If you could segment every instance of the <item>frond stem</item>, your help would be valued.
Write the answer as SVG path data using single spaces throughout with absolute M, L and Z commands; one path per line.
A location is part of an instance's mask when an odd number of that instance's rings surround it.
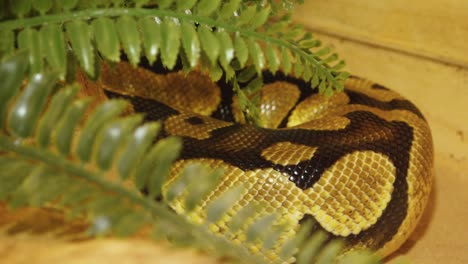
M 307 59 L 315 66 L 324 65 L 321 61 L 317 60 L 310 54 L 293 44 L 287 41 L 251 30 L 247 29 L 241 29 L 233 23 L 222 22 L 211 18 L 169 10 L 150 9 L 140 8 L 96 8 L 77 11 L 67 12 L 56 14 L 47 14 L 47 15 L 11 20 L 0 22 L 0 30 L 13 30 L 28 27 L 34 27 L 49 23 L 57 23 L 62 24 L 68 21 L 79 19 L 86 20 L 101 17 L 116 17 L 126 15 L 137 17 L 147 16 L 158 17 L 170 17 L 186 21 L 202 23 L 206 25 L 223 29 L 233 33 L 238 33 L 244 36 L 261 40 L 270 43 L 285 47 Z
M 91 172 L 83 167 L 58 156 L 45 149 L 39 149 L 35 147 L 31 147 L 17 143 L 11 138 L 0 133 L 0 150 L 8 151 L 24 157 L 28 159 L 41 162 L 47 165 L 69 173 L 76 177 L 78 177 L 97 185 L 106 190 L 117 194 L 122 197 L 125 197 L 134 203 L 149 211 L 160 215 L 169 216 L 170 212 L 162 205 L 157 203 L 142 196 L 135 192 L 133 192 L 124 188 L 120 185 L 109 181 L 95 173 Z
M 20 141 L 16 141 L 10 137 L 0 133 L 0 152 L 3 151 L 11 152 L 30 160 L 41 162 L 47 165 L 69 173 L 75 177 L 83 179 L 100 187 L 105 190 L 118 194 L 121 197 L 125 197 L 130 201 L 140 206 L 158 218 L 163 218 L 178 226 L 192 226 L 192 235 L 200 241 L 206 242 L 206 238 L 209 237 L 217 244 L 237 252 L 233 255 L 255 260 L 253 263 L 267 263 L 259 256 L 249 254 L 245 247 L 238 245 L 234 246 L 223 237 L 214 236 L 209 230 L 207 226 L 198 226 L 190 223 L 184 218 L 177 215 L 172 212 L 164 205 L 145 198 L 137 193 L 126 189 L 120 185 L 109 181 L 97 174 L 89 171 L 83 167 L 58 156 L 47 150 L 20 144 Z

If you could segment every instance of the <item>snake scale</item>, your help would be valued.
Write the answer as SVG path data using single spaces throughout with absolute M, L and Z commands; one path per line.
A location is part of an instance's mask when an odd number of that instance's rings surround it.
M 247 187 L 241 199 L 232 209 L 231 215 L 253 201 L 266 203 L 265 212 L 277 212 L 289 229 L 285 236 L 293 236 L 304 219 L 312 218 L 333 237 L 345 238 L 349 249 L 364 248 L 375 250 L 382 256 L 386 256 L 397 249 L 409 236 L 420 218 L 427 202 L 432 182 L 433 148 L 429 127 L 420 111 L 409 101 L 385 87 L 357 77 L 350 77 L 346 82 L 344 91 L 328 97 L 319 94 L 302 80 L 281 74 L 264 73 L 264 86 L 261 92 L 259 114 L 260 127 L 245 124 L 232 90 L 224 81 L 213 82 L 200 72 L 185 73 L 143 63 L 140 67 L 134 68 L 124 61 L 113 67 L 103 68 L 99 86 L 104 88 L 106 97 L 130 99 L 134 111 L 145 113 L 146 120 L 162 120 L 163 134 L 180 136 L 184 143 L 182 152 L 173 169 L 174 176 L 185 166 L 196 161 L 214 168 L 223 168 L 226 173 L 216 189 L 208 196 L 207 201 L 215 198 L 228 189 L 240 183 Z M 175 202 L 172 207 L 177 212 L 184 213 L 183 204 Z M 227 223 L 222 221 L 213 228 L 215 232 L 221 232 Z M 200 217 L 204 205 L 200 205 L 199 211 L 193 212 L 193 217 Z M 241 242 L 243 237 L 233 237 Z M 169 178 L 167 185 L 175 179 Z

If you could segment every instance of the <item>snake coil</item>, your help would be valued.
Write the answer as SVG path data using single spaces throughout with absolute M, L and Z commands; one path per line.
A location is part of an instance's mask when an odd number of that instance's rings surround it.
M 410 102 L 395 92 L 377 84 L 352 76 L 345 84 L 345 90 L 330 97 L 320 95 L 310 89 L 310 84 L 290 76 L 265 73 L 260 99 L 259 127 L 244 124 L 237 99 L 233 95 L 232 90 L 223 80 L 215 83 L 199 72 L 183 73 L 179 71 L 168 71 L 156 66 L 145 65 L 135 69 L 123 61 L 112 68 L 104 67 L 98 85 L 104 89 L 107 97 L 123 97 L 131 100 L 133 111 L 144 112 L 147 120 L 162 120 L 163 134 L 180 136 L 185 143 L 180 159 L 174 164 L 173 176 L 189 163 L 200 162 L 214 168 L 225 168 L 226 175 L 208 197 L 207 201 L 217 197 L 232 186 L 242 183 L 247 187 L 241 199 L 232 209 L 231 215 L 253 201 L 266 203 L 266 212 L 277 212 L 290 229 L 278 244 L 286 238 L 294 235 L 303 219 L 312 218 L 318 222 L 321 228 L 336 237 L 344 238 L 348 243 L 348 249 L 365 248 L 372 249 L 385 256 L 397 249 L 409 236 L 421 216 L 429 196 L 432 182 L 433 147 L 429 127 L 420 111 Z M 183 204 L 175 202 L 172 206 L 178 213 L 184 213 Z M 225 221 L 217 224 L 218 231 L 222 232 Z M 193 217 L 204 217 L 199 213 L 195 212 Z M 198 206 L 201 213 L 205 204 Z M 166 184 L 170 184 L 175 178 L 170 178 Z M 232 239 L 243 241 L 241 236 Z

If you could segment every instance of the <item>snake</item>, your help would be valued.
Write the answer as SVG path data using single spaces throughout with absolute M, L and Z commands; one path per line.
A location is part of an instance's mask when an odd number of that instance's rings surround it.
M 352 75 L 346 80 L 343 91 L 326 96 L 311 88 L 311 83 L 280 72 L 273 74 L 265 70 L 258 105 L 258 125 L 247 124 L 231 84 L 222 79 L 216 82 L 200 71 L 185 72 L 178 67 L 168 70 L 160 64 L 140 63 L 139 67 L 133 67 L 127 62 L 120 62 L 113 66 L 103 66 L 98 84 L 103 89 L 105 98 L 125 98 L 131 102 L 132 111 L 145 113 L 145 121 L 160 121 L 162 125 L 162 136 L 177 136 L 183 139 L 183 147 L 180 156 L 174 164 L 170 175 L 177 175 L 189 164 L 200 163 L 212 168 L 221 168 L 226 173 L 198 209 L 190 213 L 195 218 L 203 218 L 203 210 L 208 203 L 236 185 L 243 184 L 245 190 L 240 200 L 232 207 L 228 219 L 253 202 L 262 202 L 264 213 L 275 213 L 288 228 L 283 238 L 278 238 L 278 244 L 294 236 L 305 219 L 312 219 L 332 237 L 345 240 L 347 250 L 368 249 L 386 257 L 400 247 L 415 228 L 423 213 L 432 186 L 433 146 L 429 125 L 420 110 L 411 102 L 396 92 L 376 83 Z M 213 232 L 224 232 L 228 218 L 212 226 Z M 182 202 L 174 202 L 171 206 L 177 213 L 187 213 Z M 246 236 L 233 234 L 232 239 L 242 243 Z M 166 185 L 173 183 L 177 178 L 170 176 Z

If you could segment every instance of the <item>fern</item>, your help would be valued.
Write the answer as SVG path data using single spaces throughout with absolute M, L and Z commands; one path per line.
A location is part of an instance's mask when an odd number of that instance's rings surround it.
M 181 58 L 187 68 L 191 69 L 200 65 L 209 72 L 213 79 L 219 79 L 224 71 L 229 80 L 233 77 L 237 69 L 253 64 L 259 74 L 264 69 L 274 72 L 279 70 L 311 82 L 311 86 L 319 88 L 321 92 L 331 93 L 333 89 L 341 90 L 347 74 L 340 71 L 344 64 L 335 54 L 330 54 L 330 48 L 321 48 L 321 43 L 299 26 L 292 24 L 288 15 L 278 19 L 272 19 L 270 4 L 259 1 L 226 1 L 215 0 L 193 1 L 158 1 L 154 3 L 147 1 L 33 1 L 22 0 L 2 3 L 5 9 L 0 21 L 0 54 L 8 54 L 17 48 L 30 50 L 31 73 L 36 73 L 47 67 L 57 71 L 61 79 L 65 78 L 67 66 L 67 45 L 71 43 L 71 50 L 86 73 L 93 77 L 97 76 L 97 65 L 99 58 L 119 62 L 120 47 L 135 66 L 143 55 L 152 63 L 160 57 L 163 64 L 170 69 L 175 66 L 177 58 Z
M 169 173 L 168 169 L 180 147 L 180 139 L 171 137 L 152 143 L 160 125 L 152 122 L 141 125 L 141 115 L 120 116 L 127 102 L 120 100 L 111 100 L 98 106 L 89 116 L 84 114 L 90 100 L 76 98 L 79 87 L 75 85 L 63 87 L 57 86 L 58 75 L 54 73 L 38 73 L 31 75 L 28 82 L 22 81 L 28 74 L 27 52 L 5 57 L 0 65 L 0 79 L 5 80 L 0 90 L 1 111 L 0 152 L 0 199 L 7 200 L 9 205 L 14 208 L 29 205 L 40 207 L 46 205 L 62 208 L 72 217 L 86 217 L 91 224 L 88 233 L 92 235 L 108 235 L 127 236 L 144 227 L 152 227 L 155 238 L 168 238 L 175 242 L 197 246 L 218 254 L 231 256 L 252 263 L 281 263 L 293 259 L 298 247 L 305 245 L 304 253 L 298 254 L 298 263 L 306 263 L 317 257 L 317 248 L 321 247 L 322 242 L 305 242 L 312 225 L 306 226 L 297 236 L 282 246 L 278 260 L 267 257 L 275 240 L 284 229 L 280 226 L 275 229 L 265 228 L 278 220 L 276 214 L 269 214 L 258 217 L 254 206 L 247 207 L 231 221 L 225 234 L 217 234 L 210 232 L 210 225 L 222 218 L 240 197 L 243 190 L 241 186 L 230 189 L 208 205 L 206 222 L 197 225 L 183 216 L 176 214 L 166 205 L 177 197 L 183 197 L 188 211 L 192 210 L 213 188 L 223 172 L 217 171 L 212 172 L 198 164 L 186 168 L 177 182 L 169 187 L 163 203 L 154 202 L 153 198 L 161 193 L 162 184 Z M 318 257 L 318 262 L 329 263 L 340 252 L 341 244 L 330 243 Z M 228 235 L 241 229 L 247 236 L 246 242 L 240 245 L 231 241 Z M 142 196 L 137 189 L 125 187 L 125 180 L 129 180 L 137 187 L 147 187 L 148 197 Z M 256 253 L 249 250 L 258 241 L 265 241 Z M 115 173 L 119 176 L 117 181 L 108 178 Z M 79 133 L 73 133 L 83 123 Z M 196 184 L 192 184 L 194 176 L 198 178 Z M 183 196 L 184 190 L 188 190 L 189 195 Z
M 68 67 L 75 63 L 67 63 L 70 59 L 77 60 L 84 71 L 93 78 L 97 78 L 101 59 L 115 62 L 120 60 L 120 53 L 122 49 L 134 66 L 144 57 L 151 63 L 160 59 L 165 67 L 172 69 L 179 58 L 187 71 L 195 68 L 205 70 L 213 80 L 219 80 L 224 75 L 226 79 L 234 82 L 233 78 L 240 70 L 252 64 L 259 75 L 265 70 L 274 73 L 278 71 L 298 77 L 310 82 L 311 87 L 318 87 L 319 92 L 329 95 L 335 90 L 342 90 L 344 81 L 349 75 L 341 71 L 345 63 L 327 47 L 321 47 L 321 42 L 317 40 L 300 26 L 292 23 L 288 14 L 278 19 L 276 14 L 285 7 L 291 8 L 294 1 L 243 1 L 239 0 L 227 1 L 216 0 L 190 1 L 183 0 L 171 1 L 93 1 L 89 0 L 75 1 L 35 1 L 22 0 L 2 3 L 5 9 L 0 15 L 0 56 L 10 53 L 18 48 L 30 50 L 31 73 L 37 73 L 46 67 L 59 72 L 60 79 L 65 79 Z M 255 103 L 245 102 L 241 110 L 246 114 L 246 120 L 252 120 L 255 124 Z M 242 86 L 251 87 L 248 82 Z
M 92 223 L 88 231 L 92 235 L 104 235 L 110 233 L 120 236 L 127 236 L 147 225 L 154 229 L 153 233 L 174 239 L 183 237 L 185 241 L 197 245 L 210 245 L 206 248 L 229 249 L 232 255 L 241 256 L 252 262 L 259 261 L 256 256 L 247 254 L 247 250 L 241 246 L 232 245 L 225 239 L 213 235 L 206 226 L 197 226 L 171 211 L 166 204 L 153 202 L 153 198 L 161 192 L 162 183 L 169 172 L 168 168 L 176 156 L 181 145 L 179 139 L 172 137 L 161 140 L 152 145 L 159 126 L 156 122 L 139 125 L 142 119 L 140 115 L 118 117 L 127 103 L 121 100 L 112 100 L 98 106 L 89 117 L 85 117 L 85 111 L 90 100 L 74 98 L 79 88 L 75 86 L 60 87 L 50 98 L 49 93 L 55 85 L 58 75 L 49 73 L 34 74 L 23 89 L 19 89 L 27 63 L 24 52 L 4 60 L 0 67 L 0 78 L 7 81 L 2 87 L 2 116 L 4 121 L 0 135 L 0 179 L 2 183 L 0 189 L 0 197 L 7 200 L 10 206 L 14 208 L 27 205 L 40 206 L 50 205 L 65 209 L 71 217 L 84 216 Z M 213 188 L 212 173 L 205 170 L 188 170 L 183 172 L 204 179 L 198 187 L 197 195 L 188 196 L 186 203 L 195 204 Z M 240 194 L 240 189 L 228 193 L 230 199 L 221 198 L 215 202 L 216 208 L 211 214 L 221 215 L 231 207 Z M 149 195 L 145 198 L 136 188 L 126 188 L 124 182 L 128 178 L 136 185 L 145 185 L 148 189 Z M 116 182 L 108 178 L 116 170 L 120 180 Z M 72 132 L 83 120 L 84 124 L 77 135 Z M 49 98 L 51 102 L 47 108 L 42 102 Z M 59 108 L 65 113 L 60 117 L 56 114 Z M 130 150 L 133 154 L 131 159 L 126 159 Z M 181 182 L 184 187 L 190 184 L 186 181 Z M 70 142 L 77 142 L 76 146 L 71 146 Z

